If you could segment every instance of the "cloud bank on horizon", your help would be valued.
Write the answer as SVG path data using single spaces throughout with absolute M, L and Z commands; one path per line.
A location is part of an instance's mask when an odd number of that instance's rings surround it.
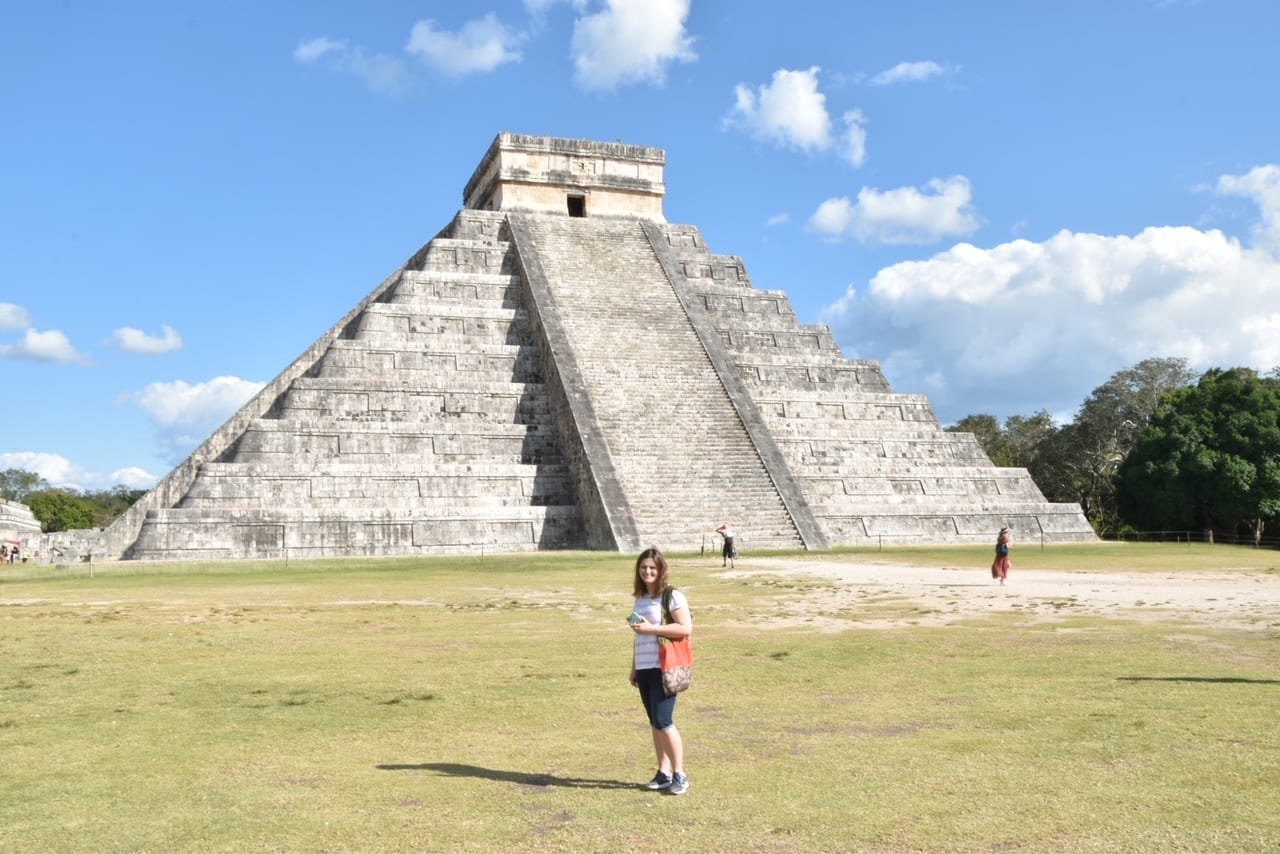
M 823 315 L 842 342 L 859 342 L 853 353 L 875 354 L 895 383 L 927 393 L 936 407 L 966 407 L 969 413 L 1013 410 L 1029 414 L 1045 407 L 1044 400 L 1067 400 L 1071 409 L 1050 412 L 1059 420 L 1070 420 L 1080 402 L 1078 377 L 1082 369 L 1102 377 L 1156 355 L 1184 357 L 1192 368 L 1250 366 L 1260 370 L 1280 367 L 1280 316 L 1275 296 L 1280 290 L 1280 259 L 1259 244 L 1249 248 L 1219 231 L 1167 226 L 1147 228 L 1136 236 L 1083 234 L 1063 230 L 1044 242 L 1017 240 L 984 249 L 963 242 L 924 261 L 901 262 L 879 271 L 865 288 L 850 287 L 843 298 L 829 306 Z M 928 357 L 937 350 L 951 355 L 946 363 Z M 1037 383 L 1029 387 L 1023 380 L 1031 368 Z
M 1267 371 L 1280 361 L 1280 164 L 1258 161 L 1214 176 L 1211 182 L 1171 189 L 1236 212 L 1247 238 L 1195 223 L 1147 225 L 1130 233 L 1092 233 L 1062 228 L 1038 240 L 995 234 L 983 204 L 991 173 L 930 166 L 945 159 L 920 156 L 911 181 L 886 182 L 878 146 L 902 121 L 880 99 L 930 87 L 975 86 L 966 64 L 916 54 L 856 74 L 826 72 L 816 63 L 735 64 L 722 71 L 709 121 L 724 139 L 745 139 L 776 161 L 823 173 L 824 190 L 799 211 L 793 199 L 774 205 L 760 232 L 793 232 L 810 245 L 836 252 L 847 246 L 889 259 L 865 279 L 843 280 L 815 308 L 850 356 L 879 359 L 896 390 L 927 393 L 945 423 L 970 413 L 1027 414 L 1046 407 L 1059 419 L 1069 418 L 1090 390 L 1115 372 L 1152 356 L 1181 356 L 1194 368 L 1243 365 Z M 601 106 L 625 90 L 664 89 L 677 100 L 699 66 L 727 63 L 715 49 L 716 21 L 702 18 L 694 0 L 523 0 L 524 19 L 468 10 L 466 20 L 422 19 L 398 24 L 399 48 L 367 47 L 340 30 L 298 37 L 280 58 L 299 69 L 357 81 L 371 99 L 403 103 L 429 92 L 428 101 L 559 52 L 565 80 Z M 266 384 L 215 370 L 200 378 L 152 380 L 116 394 L 117 405 L 144 418 L 153 435 L 154 458 L 150 464 L 103 467 L 48 449 L 0 447 L 0 467 L 26 467 L 56 484 L 99 489 L 113 483 L 147 487 L 163 473 L 146 469 L 179 461 Z M 103 364 L 122 357 L 157 366 L 187 350 L 194 317 L 175 323 L 115 325 L 79 340 L 20 298 L 0 303 L 0 364 L 40 364 L 63 371 L 106 372 Z

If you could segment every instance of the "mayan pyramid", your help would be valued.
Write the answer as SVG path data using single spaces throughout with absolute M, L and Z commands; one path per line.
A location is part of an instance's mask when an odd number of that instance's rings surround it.
M 1091 540 L 1095 536 L 1077 505 L 1048 503 L 1024 469 L 995 468 L 971 435 L 943 432 L 925 396 L 893 392 L 876 361 L 846 359 L 826 327 L 798 323 L 785 292 L 753 288 L 741 258 L 711 253 L 695 226 L 667 224 L 663 214 L 665 152 L 657 148 L 501 133 L 464 189 L 464 207 L 449 225 L 361 301 L 108 530 L 98 548 L 105 558 L 170 559 L 460 553 L 576 548 L 633 551 L 653 542 L 671 550 L 702 549 L 721 520 L 732 520 L 748 548 L 826 548 L 838 544 L 986 542 L 1005 524 L 1024 539 Z

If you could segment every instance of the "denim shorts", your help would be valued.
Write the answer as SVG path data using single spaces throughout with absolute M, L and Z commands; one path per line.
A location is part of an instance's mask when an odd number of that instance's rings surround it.
M 636 683 L 650 723 L 653 728 L 663 730 L 673 726 L 673 715 L 677 696 L 666 696 L 662 679 L 662 671 L 657 668 L 637 670 L 636 675 Z

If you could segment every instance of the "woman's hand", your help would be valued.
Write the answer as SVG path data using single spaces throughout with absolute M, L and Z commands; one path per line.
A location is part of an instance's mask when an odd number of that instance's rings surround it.
M 633 666 L 630 671 L 629 680 L 630 683 L 634 688 L 637 684 L 637 679 L 636 670 Z
M 645 629 L 653 630 L 655 624 L 649 623 L 646 619 L 642 619 L 638 622 L 630 624 L 635 634 L 645 634 L 652 633 L 652 631 L 646 631 Z

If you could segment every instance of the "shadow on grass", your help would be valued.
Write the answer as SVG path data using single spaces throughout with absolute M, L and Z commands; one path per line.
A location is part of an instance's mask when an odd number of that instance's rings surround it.
M 442 776 L 471 777 L 538 787 L 558 787 L 592 789 L 639 789 L 643 787 L 638 784 L 624 781 L 561 777 L 551 775 L 499 770 L 470 765 L 451 763 L 424 763 L 420 764 L 383 764 L 375 766 L 380 770 L 393 771 L 430 771 Z
M 1117 677 L 1118 681 L 1144 682 L 1149 681 L 1172 682 L 1209 683 L 1228 684 L 1247 684 L 1276 685 L 1280 684 L 1280 680 L 1270 679 L 1256 679 L 1233 677 L 1197 677 L 1184 676 L 1180 677 Z

